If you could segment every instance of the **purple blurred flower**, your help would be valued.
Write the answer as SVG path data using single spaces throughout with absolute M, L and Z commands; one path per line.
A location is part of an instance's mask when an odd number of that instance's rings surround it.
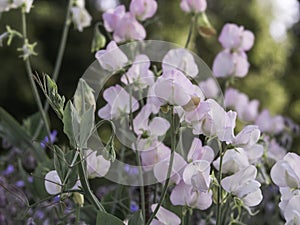
M 206 0 L 181 0 L 181 2 L 180 6 L 183 11 L 187 12 L 191 12 L 198 13 L 203 12 L 205 11 L 207 7 L 207 3 Z
M 4 171 L 2 171 L 2 174 L 5 176 L 12 174 L 15 170 L 14 166 L 11 164 L 10 163 Z
M 139 208 L 139 207 L 136 202 L 132 201 L 130 203 L 130 211 L 132 212 L 136 212 Z
M 17 187 L 21 187 L 20 188 L 25 186 L 25 182 L 22 180 L 17 181 L 15 184 Z
M 266 132 L 272 134 L 277 134 L 284 130 L 285 125 L 284 124 L 284 120 L 282 116 L 276 116 L 272 117 L 270 114 L 269 110 L 265 109 L 259 114 L 255 122 L 256 125 L 258 125 L 261 132 Z
M 157 9 L 157 2 L 154 0 L 132 0 L 130 4 L 130 11 L 138 20 L 143 21 L 147 19 L 152 17 L 155 13 Z
M 53 130 L 50 135 L 50 140 L 49 142 L 49 138 L 47 135 L 42 142 L 40 144 L 42 148 L 46 148 L 47 144 L 53 144 L 56 140 L 57 135 L 57 131 L 55 130 Z

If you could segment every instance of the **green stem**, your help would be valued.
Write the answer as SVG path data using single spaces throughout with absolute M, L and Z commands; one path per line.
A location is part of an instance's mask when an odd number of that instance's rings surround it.
M 167 191 L 169 186 L 171 173 L 173 165 L 174 157 L 175 153 L 176 141 L 176 134 L 175 123 L 174 108 L 172 105 L 171 114 L 171 152 L 169 165 L 167 173 L 167 178 L 163 187 L 162 193 L 159 201 L 155 209 L 151 215 L 146 225 L 150 225 L 150 224 L 156 215 L 164 200 L 166 196 Z
M 83 152 L 80 148 L 79 157 L 79 166 L 78 168 L 79 172 L 79 176 L 81 184 L 85 194 L 87 197 L 96 208 L 101 211 L 106 212 L 105 208 L 103 206 L 99 201 L 92 191 L 88 182 L 88 180 L 86 172 L 85 160 L 83 154 Z M 79 149 L 76 150 L 79 151 Z
M 220 161 L 218 177 L 217 180 L 218 178 L 219 187 L 218 185 L 217 204 L 217 218 L 216 225 L 221 225 L 222 223 L 222 190 L 221 182 L 222 178 L 222 169 L 223 157 L 225 150 L 224 148 L 223 150 L 223 145 L 220 144 L 219 146 L 220 152 Z
M 70 27 L 71 9 L 73 1 L 71 0 L 69 0 L 68 6 L 67 9 L 65 21 L 59 48 L 58 54 L 56 60 L 52 77 L 54 81 L 56 81 L 58 77 L 60 70 L 64 54 L 68 37 L 68 35 Z M 42 127 L 42 123 L 40 122 L 36 131 L 34 135 L 34 139 L 36 138 L 40 131 Z M 44 110 L 44 112 L 48 112 L 49 108 L 49 103 L 50 102 L 46 101 L 43 108 Z
M 181 209 L 181 225 L 185 225 L 186 216 L 186 212 L 187 213 L 185 208 L 184 205 Z
M 185 48 L 188 48 L 189 43 L 190 43 L 193 32 L 194 26 L 195 26 L 195 22 L 197 19 L 197 15 L 194 15 L 191 19 L 190 24 L 188 36 L 185 44 Z
M 62 185 L 63 186 L 65 185 L 70 175 L 70 173 L 71 173 L 74 166 L 77 160 L 79 153 L 77 150 L 74 157 L 72 160 L 71 164 L 68 169 L 67 173 Z
M 139 181 L 140 187 L 139 185 L 140 193 L 140 198 L 141 206 L 143 217 L 143 221 L 145 221 L 146 216 L 146 212 L 145 195 L 144 182 L 143 175 L 141 159 L 139 150 L 137 149 L 137 145 L 135 141 L 134 146 L 136 153 L 136 159 L 138 167 L 139 173 Z M 130 123 L 132 132 L 135 134 L 134 129 L 133 117 L 132 106 L 132 89 L 130 86 Z M 126 74 L 127 83 L 128 82 L 129 84 L 129 80 Z
M 23 61 L 25 61 L 25 65 L 29 81 L 30 81 L 31 87 L 32 88 L 34 97 L 40 112 L 48 135 L 49 141 L 50 139 L 50 128 L 47 119 L 46 114 L 43 108 L 40 97 L 38 92 L 37 87 L 34 81 L 33 77 L 32 70 L 30 62 L 30 58 L 29 56 Z M 26 16 L 26 13 L 24 8 L 22 8 L 22 29 L 24 41 L 24 44 L 26 44 L 27 36 Z
M 80 219 L 80 205 L 78 204 L 76 204 L 76 212 L 75 225 L 79 225 Z

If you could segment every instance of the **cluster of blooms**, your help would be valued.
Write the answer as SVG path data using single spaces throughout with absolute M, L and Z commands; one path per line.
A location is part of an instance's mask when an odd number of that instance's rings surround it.
M 139 21 L 144 21 L 147 19 L 152 17 L 155 13 L 157 9 L 157 2 L 154 0 L 134 0 L 130 2 L 129 12 L 126 12 L 125 5 L 120 5 L 113 9 L 110 9 L 103 14 L 104 25 L 106 30 L 109 32 L 113 32 L 113 39 L 117 42 L 123 42 L 129 40 L 143 40 L 146 36 L 146 32 L 143 26 Z
M 21 7 L 25 5 L 25 9 L 26 13 L 29 13 L 32 6 L 33 0 L 4 0 L 0 0 L 0 14 L 1 12 L 10 11 L 8 10 L 13 9 Z
M 247 56 L 245 52 L 251 49 L 253 45 L 254 41 L 254 36 L 252 32 L 244 29 L 243 26 L 239 27 L 235 24 L 226 24 L 223 28 L 221 33 L 219 37 L 219 42 L 223 45 L 224 50 L 219 53 L 216 57 L 213 64 L 213 72 L 216 77 L 227 77 L 229 76 L 244 77 L 247 75 L 249 67 Z
M 150 61 L 146 55 L 137 55 L 130 69 L 119 79 L 126 85 L 132 85 L 133 90 L 139 91 L 148 87 L 147 102 L 142 108 L 136 98 L 132 96 L 122 87 L 118 85 L 107 88 L 102 95 L 108 103 L 97 112 L 102 119 L 118 119 L 140 109 L 133 121 L 135 133 L 137 137 L 137 150 L 141 152 L 141 159 L 144 170 L 148 171 L 152 170 L 158 182 L 164 182 L 167 178 L 167 172 L 170 162 L 171 149 L 160 141 L 160 137 L 166 134 L 171 125 L 166 119 L 158 116 L 153 117 L 150 115 L 156 115 L 164 105 L 172 105 L 180 118 L 181 122 L 192 128 L 194 135 L 202 134 L 208 137 L 217 137 L 221 141 L 225 142 L 233 147 L 224 153 L 222 173 L 230 175 L 224 178 L 221 183 L 224 189 L 229 193 L 241 199 L 245 206 L 256 206 L 261 202 L 262 198 L 259 182 L 255 180 L 257 172 L 255 165 L 263 153 L 263 146 L 257 144 L 261 133 L 257 126 L 253 125 L 245 126 L 243 130 L 235 136 L 234 131 L 237 112 L 230 111 L 226 112 L 214 99 L 205 99 L 200 87 L 192 83 L 187 76 L 194 77 L 199 73 L 198 68 L 191 54 L 186 49 L 172 49 L 164 57 L 162 63 L 162 75 L 156 78 L 150 70 Z M 210 174 L 212 161 L 215 168 L 219 169 L 220 159 L 214 161 L 214 150 L 208 146 L 204 146 L 199 138 L 194 138 L 186 158 L 175 152 L 170 181 L 176 185 L 169 196 L 173 205 L 183 205 L 193 208 L 204 210 L 210 207 L 212 203 L 211 179 Z M 96 53 L 97 60 L 103 68 L 112 71 L 121 68 L 128 60 L 125 54 L 117 47 L 115 43 L 111 42 L 106 49 Z M 119 55 L 118 60 L 110 60 L 112 50 Z

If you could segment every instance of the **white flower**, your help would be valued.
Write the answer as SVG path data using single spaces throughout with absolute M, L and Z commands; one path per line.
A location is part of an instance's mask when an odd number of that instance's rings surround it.
M 284 216 L 286 221 L 285 225 L 299 225 L 300 223 L 300 195 L 297 195 L 290 199 L 290 200 L 288 203 L 284 212 Z
M 283 159 L 278 161 L 273 167 L 271 170 L 271 177 L 274 183 L 280 187 L 288 187 L 293 189 L 293 188 L 297 189 L 300 188 L 300 156 L 299 156 L 295 153 L 288 153 Z
M 237 147 L 241 147 L 245 148 L 247 147 L 251 147 L 256 144 L 259 139 L 260 135 L 260 131 L 258 127 L 259 126 L 251 125 L 247 125 L 249 126 L 245 126 L 241 132 L 235 137 L 233 141 L 233 145 Z
M 208 191 L 210 184 L 211 179 L 210 176 L 210 164 L 208 161 L 204 160 L 196 160 L 185 167 L 183 174 L 183 180 L 186 184 L 191 185 L 197 190 L 204 192 Z
M 164 72 L 172 70 L 177 69 L 189 76 L 194 77 L 196 77 L 199 71 L 196 63 L 193 56 L 188 50 L 181 48 L 177 49 L 173 49 L 171 50 L 164 56 L 162 64 L 163 70 Z
M 156 215 L 156 219 L 153 220 L 150 225 L 180 225 L 181 221 L 179 217 L 174 213 L 168 210 L 161 206 L 158 211 Z M 151 210 L 154 211 L 157 205 L 158 204 L 154 204 L 151 206 Z
M 62 189 L 62 183 L 60 178 L 56 170 L 51 170 L 53 171 L 48 172 L 45 177 L 45 187 L 47 192 L 51 195 L 55 195 L 61 193 Z
M 83 31 L 83 28 L 90 26 L 92 18 L 88 12 L 85 8 L 79 7 L 76 6 L 71 8 L 72 15 L 72 19 L 75 26 L 79 31 Z
M 239 148 L 235 149 L 230 149 L 226 151 L 223 157 L 222 168 L 222 173 L 227 174 L 232 174 L 237 172 L 244 168 L 248 167 L 250 165 L 248 159 L 248 158 L 245 152 L 242 148 Z M 220 164 L 220 156 L 218 159 L 213 162 L 214 167 L 218 170 L 219 170 Z
M 96 151 L 95 151 L 88 149 L 90 150 L 86 150 L 85 156 L 86 154 L 87 169 L 87 173 L 89 178 L 102 177 L 106 175 L 106 174 L 109 170 L 111 164 L 110 161 L 106 160 L 102 155 L 96 155 Z
M 250 207 L 258 205 L 262 200 L 263 197 L 260 188 L 258 188 L 262 185 L 257 181 L 255 180 L 257 173 L 257 171 L 255 167 L 251 165 L 230 176 L 226 177 L 222 179 L 221 184 L 224 189 L 224 190 L 241 199 L 245 205 Z

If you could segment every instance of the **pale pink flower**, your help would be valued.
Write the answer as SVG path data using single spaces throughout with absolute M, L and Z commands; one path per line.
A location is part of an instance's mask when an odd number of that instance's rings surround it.
M 240 26 L 240 27 L 235 24 L 233 24 L 227 23 L 229 24 L 225 24 L 223 28 L 219 37 L 219 40 L 222 45 L 225 49 L 231 49 L 236 50 L 247 51 L 251 49 L 254 43 L 254 36 L 252 32 L 248 30 L 244 30 L 244 27 Z
M 109 32 L 111 32 L 115 31 L 118 25 L 122 19 L 125 14 L 125 7 L 124 5 L 120 5 L 113 9 L 110 9 L 105 12 L 102 17 L 103 17 L 105 29 Z
M 154 93 L 159 99 L 163 104 L 169 103 L 171 105 L 176 105 L 186 107 L 187 110 L 190 111 L 198 106 L 199 102 L 205 98 L 202 92 L 199 87 L 191 83 L 191 82 L 183 73 L 178 70 L 173 70 L 168 70 L 159 77 L 154 85 Z
M 184 168 L 186 164 L 186 162 L 181 155 L 175 152 L 174 154 L 174 158 L 171 172 L 170 179 L 171 182 L 177 184 L 179 183 L 181 179 L 182 171 Z M 166 158 L 165 160 L 159 162 L 155 165 L 153 170 L 155 178 L 159 181 L 157 182 L 163 183 L 167 178 L 167 173 L 170 161 L 170 158 Z
M 239 148 L 235 149 L 227 149 L 223 157 L 222 168 L 222 173 L 227 174 L 232 174 L 236 173 L 241 170 L 249 166 L 250 164 L 246 153 L 242 148 Z M 219 170 L 220 164 L 220 156 L 218 159 L 213 162 L 214 167 L 218 170 Z
M 209 78 L 204 81 L 200 82 L 200 84 L 199 85 L 206 98 L 210 98 L 217 99 L 219 94 L 220 94 L 220 88 L 216 80 L 212 78 Z
M 272 117 L 267 109 L 265 109 L 260 113 L 255 122 L 256 125 L 258 125 L 261 132 L 266 132 L 272 134 L 277 134 L 281 132 L 284 128 L 284 120 L 282 116 L 276 116 Z
M 130 11 L 138 20 L 143 21 L 147 19 L 152 17 L 155 13 L 157 9 L 157 2 L 154 0 L 132 0 L 129 7 L 130 9 Z
M 116 85 L 108 88 L 103 92 L 103 96 L 104 98 L 107 102 L 107 104 L 98 111 L 98 116 L 103 119 L 108 119 L 119 118 L 119 117 L 124 115 L 125 114 L 129 114 L 130 112 L 134 112 L 139 108 L 139 104 L 137 100 L 132 96 L 131 97 L 131 102 L 130 100 L 130 96 L 124 88 L 123 89 L 120 85 Z
M 239 119 L 246 122 L 254 122 L 258 115 L 259 100 L 253 100 L 249 101 L 249 99 L 247 95 L 238 91 L 238 90 L 231 88 L 230 88 L 226 90 L 224 98 L 224 105 L 226 108 L 230 108 L 236 111 Z
M 103 69 L 107 70 L 111 72 L 115 72 L 120 69 L 124 67 L 127 64 L 128 60 L 127 56 L 118 48 L 117 44 L 113 41 L 112 41 L 107 45 L 106 50 L 100 50 L 96 52 L 95 56 L 98 61 Z
M 286 149 L 282 147 L 277 143 L 275 139 L 269 140 L 269 138 L 266 138 L 264 139 L 267 144 L 267 157 L 270 159 L 274 160 L 276 163 L 279 160 L 284 159 L 282 158 L 286 155 L 287 151 Z
M 174 213 L 168 210 L 161 206 L 160 207 L 156 215 L 156 218 L 158 219 L 154 219 L 150 224 L 151 225 L 180 225 L 181 221 L 179 217 Z M 157 204 L 153 204 L 151 207 L 151 210 L 154 211 L 157 206 Z
M 260 189 L 261 184 L 257 181 L 255 179 L 257 174 L 257 170 L 254 166 L 250 165 L 236 173 L 221 180 L 221 184 L 225 191 L 241 199 L 245 205 L 250 207 L 258 205 L 262 200 L 263 198 L 262 193 Z
M 300 195 L 299 195 L 292 197 L 289 201 L 284 212 L 284 217 L 286 221 L 285 225 L 299 225 L 300 223 Z
M 233 145 L 237 147 L 248 148 L 256 144 L 258 141 L 260 137 L 260 131 L 256 125 L 248 125 L 243 128 L 234 139 L 233 141 Z
M 162 61 L 162 65 L 163 69 L 164 72 L 175 69 L 179 70 L 187 75 L 191 77 L 196 77 L 199 71 L 198 68 L 197 64 L 196 64 L 193 56 L 187 49 L 181 48 L 177 48 L 179 49 L 173 49 L 169 50 L 167 54 L 164 57 Z
M 225 49 L 217 55 L 213 63 L 213 72 L 216 77 L 227 77 L 229 76 L 244 77 L 247 75 L 249 68 L 250 65 L 248 61 L 247 56 L 244 52 L 232 52 L 228 49 Z
M 205 160 L 210 163 L 213 161 L 214 157 L 214 153 L 213 149 L 209 146 L 202 146 L 202 143 L 200 139 L 198 138 L 194 138 L 192 144 L 188 153 L 187 158 L 188 162 L 191 162 L 197 160 Z
M 171 193 L 170 198 L 171 201 L 173 205 L 178 205 L 187 206 L 192 208 L 196 208 L 201 210 L 205 210 L 211 206 L 212 202 L 212 191 L 201 192 L 201 191 L 195 189 L 192 185 L 188 185 L 183 182 L 181 182 L 175 186 Z
M 127 85 L 129 84 L 133 84 L 134 91 L 135 90 L 140 90 L 152 85 L 154 82 L 154 76 L 153 72 L 149 69 L 151 63 L 147 55 L 139 55 L 137 56 L 136 56 L 133 62 L 131 67 L 128 69 L 127 73 L 122 76 L 121 79 L 122 82 Z
M 121 19 L 117 25 L 114 31 L 113 36 L 114 40 L 119 43 L 120 42 L 122 42 L 130 40 L 144 40 L 146 36 L 146 32 L 143 26 L 137 21 L 133 15 L 129 13 L 125 13 L 125 14 Z
M 202 192 L 207 192 L 209 188 L 211 180 L 210 175 L 210 164 L 208 161 L 204 160 L 197 160 L 188 164 L 185 168 L 182 175 L 184 183 L 190 185 L 191 185 L 196 189 L 194 190 L 198 190 Z
M 180 6 L 183 11 L 187 12 L 191 12 L 198 13 L 203 12 L 205 11 L 207 7 L 207 3 L 206 0 L 181 0 L 181 2 Z

